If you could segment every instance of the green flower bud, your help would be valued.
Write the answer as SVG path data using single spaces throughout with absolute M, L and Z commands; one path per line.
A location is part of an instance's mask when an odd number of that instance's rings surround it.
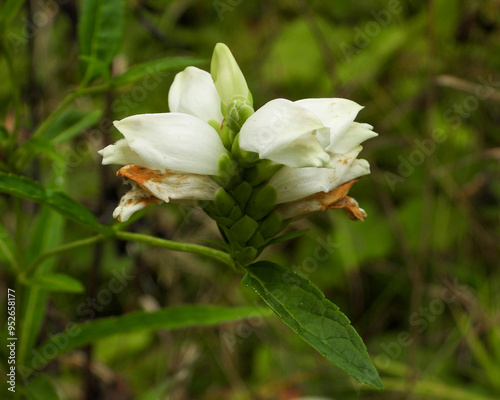
M 245 175 L 245 180 L 251 184 L 251 185 L 256 186 L 270 179 L 283 165 L 274 162 L 270 160 L 263 160 L 254 166 L 246 170 Z
M 246 214 L 255 219 L 255 220 L 259 220 L 263 218 L 269 214 L 276 207 L 277 197 L 277 191 L 273 186 L 269 185 L 262 185 L 262 186 L 255 188 L 252 195 L 246 208 Z
M 227 107 L 226 112 L 226 120 L 230 128 L 235 132 L 239 132 L 241 128 L 247 119 L 254 113 L 254 109 L 247 99 L 241 97 L 237 97 L 232 100 Z
M 252 97 L 243 74 L 240 69 L 229 48 L 224 43 L 218 43 L 215 47 L 211 62 L 211 75 L 218 93 L 221 99 L 222 103 L 226 108 L 235 96 L 240 96 L 248 100 L 250 104 L 253 104 Z

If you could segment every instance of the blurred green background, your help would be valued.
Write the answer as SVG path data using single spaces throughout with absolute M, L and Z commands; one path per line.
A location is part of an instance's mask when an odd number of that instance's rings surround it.
M 212 328 L 122 335 L 94 343 L 91 365 L 84 364 L 85 349 L 63 355 L 47 369 L 63 399 L 292 399 L 310 396 L 327 399 L 437 399 L 492 400 L 500 398 L 500 162 L 500 0 L 378 1 L 361 2 L 278 0 L 272 2 L 231 0 L 193 1 L 127 0 L 125 35 L 112 67 L 115 75 L 136 64 L 170 56 L 188 56 L 208 60 L 201 68 L 207 69 L 215 43 L 226 42 L 237 60 L 252 91 L 256 108 L 275 98 L 345 97 L 365 106 L 356 121 L 371 123 L 380 136 L 365 143 L 361 156 L 370 162 L 373 172 L 354 186 L 350 193 L 369 214 L 364 223 L 353 223 L 340 211 L 321 212 L 294 223 L 289 230 L 309 228 L 307 235 L 266 251 L 265 256 L 310 278 L 348 316 L 364 340 L 386 387 L 383 393 L 361 386 L 318 354 L 276 318 L 268 315 Z M 63 329 L 69 321 L 80 322 L 91 318 L 193 303 L 228 305 L 260 304 L 253 292 L 240 286 L 240 278 L 217 264 L 193 255 L 110 241 L 93 248 L 85 248 L 59 257 L 55 268 L 79 279 L 88 287 L 85 295 L 53 294 L 50 299 L 40 338 Z M 12 122 L 12 89 L 19 90 L 23 106 L 21 124 L 26 136 L 79 82 L 79 65 L 75 23 L 79 16 L 79 3 L 73 1 L 35 0 L 17 16 L 7 40 L 14 47 L 16 80 L 4 80 L 0 86 L 0 104 L 6 125 Z M 112 211 L 126 188 L 114 175 L 115 166 L 102 167 L 96 151 L 121 137 L 108 123 L 97 123 L 57 149 L 62 162 L 43 156 L 28 173 L 40 179 L 55 172 L 67 178 L 67 192 L 90 209 L 104 223 L 112 222 Z M 103 111 L 102 122 L 141 113 L 168 111 L 167 94 L 175 72 L 152 75 L 105 95 L 79 98 L 73 108 L 83 112 Z M 219 239 L 216 227 L 201 211 L 173 205 L 152 206 L 127 229 L 176 240 Z M 135 277 L 103 305 L 95 308 L 87 301 L 103 291 L 117 272 Z M 67 241 L 86 237 L 86 232 L 69 223 L 63 234 Z M 0 197 L 0 208 L 5 225 L 13 220 L 6 199 Z M 8 76 L 6 63 L 0 63 L 0 77 Z

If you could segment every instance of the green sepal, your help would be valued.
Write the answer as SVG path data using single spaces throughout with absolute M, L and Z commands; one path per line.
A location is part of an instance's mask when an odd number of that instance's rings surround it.
M 216 176 L 212 176 L 212 179 L 222 187 L 224 188 L 228 188 L 236 186 L 241 181 L 240 170 L 238 163 L 233 159 L 231 155 L 226 153 L 220 156 L 218 160 L 218 173 Z
M 230 215 L 227 217 L 233 221 L 236 221 L 240 219 L 244 215 L 240 207 L 236 204 L 235 204 L 231 211 Z
M 274 162 L 270 160 L 262 160 L 254 166 L 250 168 L 245 171 L 245 180 L 251 184 L 251 185 L 256 186 L 270 179 L 277 171 L 283 167 L 283 165 Z
M 268 246 L 280 243 L 296 238 L 305 234 L 309 229 L 302 229 L 304 230 L 295 231 L 282 235 L 273 239 L 266 244 L 266 246 Z
M 245 208 L 249 199 L 252 194 L 253 189 L 252 185 L 245 181 L 243 181 L 237 188 L 233 190 L 232 194 L 237 203 L 242 210 L 245 210 Z
M 225 217 L 229 217 L 233 208 L 236 204 L 236 202 L 230 194 L 226 192 L 223 188 L 219 188 L 215 193 L 214 202 L 215 208 L 218 215 Z
M 256 220 L 260 220 L 266 216 L 276 207 L 277 197 L 277 191 L 273 186 L 264 184 L 262 186 L 255 188 L 252 195 L 246 208 L 246 214 L 250 216 Z
M 283 220 L 281 216 L 277 211 L 273 211 L 261 222 L 259 230 L 260 233 L 264 239 L 268 239 L 272 238 L 278 234 L 283 228 Z
M 257 153 L 244 150 L 240 148 L 239 143 L 239 132 L 235 138 L 232 147 L 231 152 L 233 155 L 244 168 L 249 168 L 256 164 L 259 160 L 259 156 Z
M 198 206 L 202 208 L 205 213 L 211 217 L 217 214 L 217 210 L 216 209 L 213 201 L 198 201 Z
M 235 221 L 227 217 L 223 217 L 215 215 L 210 215 L 210 216 L 218 225 L 223 226 L 230 228 L 233 224 L 234 222 Z
M 247 215 L 244 215 L 243 217 L 234 223 L 230 229 L 231 233 L 232 233 L 241 245 L 245 244 L 253 235 L 256 231 L 259 225 L 256 221 Z
M 251 263 L 255 260 L 259 253 L 258 250 L 252 247 L 246 247 L 241 250 L 235 252 L 234 256 L 235 260 L 239 262 L 242 266 L 245 266 Z
M 258 249 L 265 245 L 266 243 L 265 239 L 263 237 L 260 232 L 257 231 L 250 239 L 247 244 Z
M 239 243 L 238 239 L 234 233 L 227 226 L 219 225 L 220 230 L 225 240 L 229 243 L 230 247 L 230 253 L 234 259 L 234 257 L 235 251 L 239 251 L 244 247 Z
M 209 125 L 213 127 L 217 132 L 220 136 L 221 126 L 221 124 L 217 121 L 212 119 L 208 121 L 207 121 Z
M 231 129 L 228 124 L 226 120 L 224 120 L 220 129 L 219 135 L 224 146 L 228 151 L 231 151 L 232 147 L 236 134 L 236 132 Z
M 227 251 L 228 253 L 230 250 L 230 245 L 224 242 L 216 240 L 206 239 L 196 239 L 199 241 L 214 245 L 215 246 L 219 247 Z

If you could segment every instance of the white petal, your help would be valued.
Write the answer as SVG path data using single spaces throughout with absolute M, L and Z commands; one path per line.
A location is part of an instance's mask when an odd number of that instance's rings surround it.
M 131 149 L 143 159 L 151 169 L 162 170 L 168 169 L 185 172 L 211 175 L 217 173 L 218 169 L 217 165 L 218 159 L 225 151 L 224 147 L 215 129 L 205 122 L 191 115 L 176 113 L 162 113 L 158 114 L 145 114 L 128 117 L 120 121 L 114 121 L 115 125 L 125 137 Z
M 239 144 L 242 149 L 259 153 L 260 158 L 265 158 L 273 160 L 273 154 L 284 150 L 294 141 L 301 138 L 309 137 L 313 140 L 319 140 L 313 137 L 319 133 L 324 127 L 319 119 L 315 117 L 313 113 L 304 108 L 299 106 L 288 100 L 284 99 L 275 99 L 266 104 L 249 117 L 241 129 L 239 137 Z
M 370 166 L 367 160 L 361 159 L 355 159 L 348 171 L 344 174 L 340 181 L 340 185 L 344 183 L 365 175 L 370 174 Z
M 160 172 L 134 165 L 126 165 L 118 171 L 117 175 L 122 176 L 137 183 L 155 197 L 166 202 L 184 200 L 213 200 L 215 193 L 220 186 L 208 176 L 204 175 L 180 173 L 172 171 Z
M 330 146 L 331 146 L 340 139 L 351 125 L 358 113 L 363 107 L 356 103 L 350 100 L 338 98 L 325 98 L 321 99 L 305 99 L 294 102 L 296 104 L 302 106 L 314 113 L 321 121 L 326 126 L 330 128 Z M 332 152 L 336 152 L 332 146 L 325 149 Z
M 116 208 L 113 213 L 113 217 L 117 219 L 122 222 L 127 221 L 135 212 L 140 210 L 153 203 L 162 203 L 162 201 L 154 197 L 150 193 L 139 186 L 134 182 L 132 182 L 132 189 L 124 195 L 121 199 L 119 204 Z
M 342 154 L 347 153 L 355 147 L 367 140 L 374 137 L 378 136 L 378 134 L 372 131 L 373 127 L 371 125 L 363 123 L 358 123 L 354 122 L 347 130 L 344 135 L 338 138 L 337 142 L 332 142 L 329 148 L 331 152 Z
M 168 99 L 170 111 L 176 113 L 186 113 L 197 117 L 204 121 L 214 120 L 221 123 L 223 119 L 221 111 L 221 101 L 211 76 L 208 72 L 202 70 L 195 67 L 187 67 L 185 70 L 177 74 L 169 91 Z
M 352 149 L 348 152 L 343 154 L 334 154 L 330 153 L 330 161 L 326 167 L 336 169 L 340 167 L 349 167 L 356 158 L 361 151 L 363 147 L 359 145 Z
M 272 177 L 269 183 L 275 187 L 278 193 L 278 203 L 284 203 L 300 199 L 319 192 L 328 192 L 348 181 L 369 173 L 369 164 L 364 160 L 354 160 L 360 150 L 361 146 L 360 146 L 349 153 L 344 155 L 337 155 L 332 158 L 333 162 L 333 168 L 297 168 L 283 167 Z
M 122 165 L 131 164 L 135 164 L 145 166 L 143 160 L 135 153 L 131 150 L 125 138 L 114 143 L 97 152 L 103 156 L 102 165 L 115 164 Z
M 273 153 L 267 156 L 267 158 L 275 162 L 296 168 L 307 167 L 317 167 L 326 166 L 330 160 L 330 155 L 323 150 L 323 146 L 314 137 L 310 137 L 301 139 L 297 139 L 284 148 Z

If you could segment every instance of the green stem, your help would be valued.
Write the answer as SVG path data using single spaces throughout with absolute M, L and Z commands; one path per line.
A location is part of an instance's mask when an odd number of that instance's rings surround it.
M 204 246 L 193 244 L 173 241 L 142 234 L 127 232 L 115 231 L 116 238 L 127 241 L 132 241 L 149 244 L 155 246 L 177 251 L 189 252 L 206 256 L 219 261 L 233 268 L 234 264 L 229 254 L 221 251 Z M 54 248 L 38 256 L 25 271 L 21 274 L 20 279 L 23 280 L 31 275 L 36 269 L 46 258 L 54 256 L 60 253 L 75 249 L 80 247 L 92 245 L 107 238 L 101 234 L 88 238 L 79 240 L 63 245 Z
M 172 241 L 142 234 L 126 232 L 116 232 L 116 237 L 121 240 L 132 241 L 149 244 L 155 246 L 183 252 L 189 252 L 206 256 L 219 261 L 233 268 L 234 268 L 234 263 L 229 254 L 222 251 L 199 245 Z
M 67 244 L 56 247 L 38 256 L 29 267 L 25 270 L 21 276 L 20 275 L 21 280 L 28 277 L 35 271 L 37 266 L 48 257 L 51 257 L 63 252 L 85 246 L 94 244 L 106 238 L 102 235 L 97 235 L 92 237 L 75 241 Z

